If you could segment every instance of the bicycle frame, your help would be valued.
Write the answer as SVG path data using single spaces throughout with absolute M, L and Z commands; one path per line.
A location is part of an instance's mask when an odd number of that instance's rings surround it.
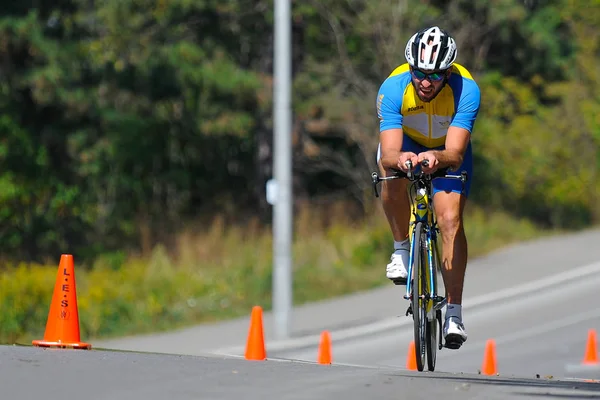
M 409 229 L 410 245 L 409 260 L 407 272 L 409 277 L 412 276 L 415 251 L 420 250 L 415 248 L 414 228 L 418 222 L 422 222 L 426 237 L 426 244 L 427 254 L 426 261 L 428 268 L 426 268 L 426 280 L 429 285 L 429 293 L 434 302 L 434 309 L 442 308 L 444 299 L 437 296 L 437 288 L 434 281 L 435 265 L 433 261 L 433 253 L 436 252 L 437 259 L 440 260 L 439 247 L 435 244 L 439 230 L 433 209 L 431 180 L 417 178 L 408 188 L 411 205 L 411 213 Z M 409 278 L 406 285 L 406 292 L 405 299 L 410 300 L 412 291 L 412 282 Z M 440 303 L 442 303 L 439 307 L 435 307 Z M 432 310 L 428 309 L 428 313 Z
M 425 365 L 425 355 L 427 355 L 427 368 L 432 372 L 435 368 L 437 349 L 442 349 L 442 313 L 441 309 L 447 302 L 446 296 L 437 296 L 437 272 L 440 267 L 441 259 L 437 239 L 439 231 L 433 206 L 433 193 L 432 180 L 437 177 L 461 180 L 463 187 L 467 177 L 466 171 L 462 172 L 460 176 L 446 174 L 446 169 L 439 170 L 432 174 L 426 174 L 421 171 L 413 172 L 412 164 L 407 161 L 408 173 L 398 172 L 394 175 L 381 178 L 376 172 L 372 172 L 372 179 L 375 196 L 378 197 L 377 185 L 380 181 L 407 177 L 409 181 L 408 192 L 410 203 L 409 237 L 410 241 L 409 260 L 407 268 L 406 293 L 403 298 L 410 301 L 405 315 L 413 314 L 415 345 L 419 347 L 416 355 L 417 370 L 422 371 Z M 422 166 L 427 167 L 427 163 L 423 161 Z
M 437 237 L 439 230 L 433 207 L 433 197 L 432 180 L 436 178 L 456 179 L 461 180 L 463 187 L 467 179 L 467 171 L 462 171 L 460 176 L 446 174 L 447 168 L 439 170 L 432 174 L 426 174 L 421 171 L 417 173 L 412 171 L 412 166 L 410 162 L 406 165 L 410 168 L 408 173 L 399 171 L 394 175 L 386 177 L 380 177 L 376 172 L 372 172 L 372 180 L 375 196 L 379 197 L 376 186 L 380 181 L 403 178 L 408 178 L 411 182 L 408 189 L 408 193 L 411 204 L 411 213 L 409 225 L 410 248 L 408 270 L 408 277 L 412 276 L 413 263 L 415 251 L 414 228 L 418 222 L 422 222 L 426 235 L 426 244 L 427 254 L 426 261 L 428 265 L 426 269 L 426 279 L 429 285 L 430 296 L 425 300 L 434 299 L 433 310 L 428 309 L 428 313 L 442 308 L 446 302 L 446 298 L 437 295 L 437 289 L 434 278 L 436 271 L 434 271 L 435 265 L 433 261 L 434 253 L 437 260 L 441 260 L 441 256 L 437 242 Z M 405 299 L 411 301 L 412 291 L 411 279 L 407 279 Z

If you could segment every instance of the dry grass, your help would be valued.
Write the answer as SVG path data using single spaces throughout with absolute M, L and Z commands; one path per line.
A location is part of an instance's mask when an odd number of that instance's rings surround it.
M 245 227 L 227 226 L 222 218 L 216 217 L 206 229 L 180 233 L 172 247 L 157 246 L 146 256 L 128 256 L 123 263 L 110 258 L 99 259 L 92 270 L 79 269 L 77 278 L 82 333 L 87 337 L 104 337 L 164 330 L 199 323 L 246 315 L 253 305 L 260 305 L 267 310 L 271 307 L 273 241 L 270 228 L 251 223 Z M 351 221 L 345 206 L 339 205 L 327 210 L 301 209 L 295 216 L 293 252 L 293 292 L 295 305 L 346 294 L 388 284 L 384 271 L 392 248 L 392 239 L 383 212 L 376 207 L 371 216 L 361 221 Z M 0 315 L 4 316 L 0 329 L 0 339 L 6 342 L 22 340 L 41 335 L 45 323 L 47 302 L 50 298 L 56 265 L 33 267 L 23 265 L 3 272 L 0 299 Z M 511 243 L 553 233 L 539 230 L 529 222 L 515 219 L 503 212 L 489 212 L 477 207 L 469 207 L 465 222 L 471 258 Z M 11 305 L 23 303 L 18 309 Z M 40 311 L 32 315 L 31 309 Z

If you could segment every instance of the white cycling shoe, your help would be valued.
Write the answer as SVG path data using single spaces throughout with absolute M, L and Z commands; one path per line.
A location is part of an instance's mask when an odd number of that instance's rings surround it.
M 409 260 L 409 248 L 404 249 L 399 249 L 394 252 L 391 256 L 390 261 L 387 265 L 386 270 L 386 275 L 388 279 L 392 280 L 396 284 L 406 284 L 408 272 L 407 271 L 407 267 Z
M 462 345 L 467 339 L 467 334 L 464 325 L 460 319 L 456 317 L 450 317 L 445 320 L 443 330 L 443 334 L 445 342 L 445 347 L 452 349 L 459 349 Z

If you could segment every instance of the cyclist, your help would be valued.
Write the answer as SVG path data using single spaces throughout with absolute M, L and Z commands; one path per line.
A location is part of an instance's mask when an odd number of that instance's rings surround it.
M 462 317 L 462 295 L 467 259 L 467 242 L 463 226 L 463 211 L 469 194 L 472 171 L 472 151 L 470 138 L 480 104 L 480 90 L 470 73 L 456 62 L 457 48 L 455 41 L 448 33 L 436 26 L 418 31 L 409 39 L 405 49 L 406 63 L 396 68 L 381 85 L 376 102 L 377 113 L 380 124 L 380 140 L 377 153 L 378 164 L 382 175 L 388 176 L 396 170 L 407 172 L 406 161 L 410 160 L 417 171 L 420 167 L 426 173 L 432 173 L 441 168 L 450 167 L 449 173 L 460 175 L 461 170 L 466 170 L 469 178 L 463 191 L 460 180 L 437 178 L 433 180 L 433 202 L 442 238 L 442 271 L 448 302 L 446 307 L 443 334 L 447 347 L 458 349 L 466 341 L 467 336 Z M 406 284 L 409 255 L 408 227 L 410 214 L 410 205 L 407 193 L 408 179 L 399 179 L 382 182 L 382 204 L 393 235 L 394 251 L 386 270 L 386 276 L 396 284 Z M 430 164 L 427 168 L 418 164 L 426 159 Z

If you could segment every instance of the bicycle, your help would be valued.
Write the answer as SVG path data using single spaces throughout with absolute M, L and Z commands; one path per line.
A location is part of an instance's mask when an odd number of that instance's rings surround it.
M 372 172 L 372 180 L 375 196 L 379 197 L 376 184 L 386 180 L 406 178 L 411 182 L 408 188 L 411 212 L 409 226 L 410 251 L 409 255 L 408 276 L 413 278 L 406 281 L 406 293 L 403 298 L 410 301 L 406 315 L 412 314 L 413 318 L 416 362 L 418 371 L 423 371 L 426 356 L 428 371 L 435 371 L 437 350 L 448 346 L 442 342 L 442 308 L 447 302 L 446 296 L 439 296 L 438 291 L 438 273 L 441 269 L 441 257 L 437 239 L 439 234 L 439 229 L 433 207 L 432 196 L 432 180 L 436 178 L 456 179 L 461 180 L 463 187 L 468 178 L 466 171 L 462 171 L 460 176 L 447 174 L 448 168 L 441 169 L 432 174 L 426 174 L 421 171 L 417 173 L 413 172 L 412 163 L 407 160 L 408 174 L 398 170 L 393 176 L 380 177 L 377 172 Z M 428 167 L 427 159 L 421 165 Z M 415 286 L 417 295 L 413 295 Z

